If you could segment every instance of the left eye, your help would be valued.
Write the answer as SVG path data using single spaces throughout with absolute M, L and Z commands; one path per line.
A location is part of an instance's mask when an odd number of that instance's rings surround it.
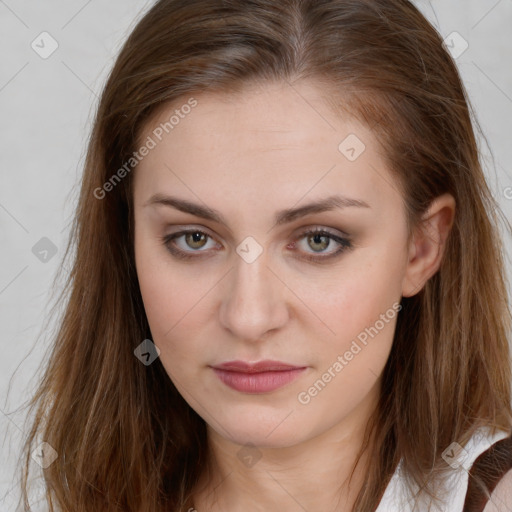
M 341 256 L 344 252 L 353 248 L 352 242 L 349 238 L 340 236 L 323 229 L 314 229 L 301 234 L 297 239 L 299 241 L 305 240 L 308 247 L 313 249 L 313 253 L 305 251 L 303 258 L 308 261 L 321 263 Z M 324 250 L 331 246 L 333 241 L 338 247 L 337 249 L 326 253 Z M 291 245 L 295 246 L 295 242 Z
M 324 251 L 331 246 L 333 241 L 338 244 L 342 245 L 346 241 L 328 232 L 319 230 L 305 233 L 301 235 L 300 240 L 305 239 L 307 246 L 312 249 L 314 253 L 318 253 Z

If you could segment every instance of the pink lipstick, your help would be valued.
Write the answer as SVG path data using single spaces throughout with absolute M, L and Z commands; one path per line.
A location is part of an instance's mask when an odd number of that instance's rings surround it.
M 263 393 L 273 391 L 296 379 L 307 367 L 301 367 L 287 364 L 279 361 L 265 360 L 254 363 L 250 363 L 242 361 L 229 361 L 212 367 L 215 373 L 224 384 L 238 391 L 248 393 Z

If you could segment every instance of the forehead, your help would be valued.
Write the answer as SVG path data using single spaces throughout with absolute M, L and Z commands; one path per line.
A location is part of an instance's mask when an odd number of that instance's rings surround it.
M 355 118 L 332 111 L 325 99 L 326 91 L 319 86 L 304 82 L 292 84 L 280 83 L 248 86 L 238 93 L 204 93 L 192 95 L 197 104 L 192 108 L 183 108 L 191 97 L 186 97 L 163 109 L 147 123 L 139 139 L 143 143 L 149 136 L 155 140 L 155 146 L 136 168 L 135 187 L 149 193 L 161 192 L 164 187 L 189 187 L 199 197 L 211 197 L 217 190 L 227 199 L 255 201 L 255 194 L 277 202 L 294 203 L 307 193 L 311 199 L 335 192 L 360 198 L 368 202 L 384 200 L 387 193 L 396 195 L 397 188 L 384 163 L 382 149 L 372 132 Z M 167 122 L 167 129 L 157 138 Z
M 191 109 L 187 108 L 188 114 L 174 117 L 174 125 L 169 133 L 176 142 L 186 141 L 188 147 L 194 147 L 201 151 L 218 149 L 219 145 L 225 151 L 236 154 L 240 145 L 245 150 L 261 151 L 290 150 L 294 151 L 311 149 L 308 143 L 312 141 L 324 141 L 328 138 L 336 155 L 339 139 L 351 131 L 358 131 L 361 138 L 367 138 L 372 135 L 365 127 L 346 114 L 336 114 L 327 105 L 324 95 L 331 94 L 319 86 L 306 82 L 291 84 L 284 82 L 246 85 L 241 91 L 234 93 L 207 92 L 194 95 L 198 105 Z M 186 107 L 189 98 L 184 97 L 166 108 L 161 109 L 145 128 L 144 133 L 150 133 L 153 128 L 165 123 L 171 118 L 173 113 L 177 114 Z

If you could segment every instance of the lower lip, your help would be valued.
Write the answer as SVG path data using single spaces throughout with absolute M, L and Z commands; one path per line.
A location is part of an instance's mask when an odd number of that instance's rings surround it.
M 223 370 L 212 368 L 221 381 L 228 386 L 238 391 L 248 393 L 261 393 L 273 391 L 283 386 L 297 378 L 307 368 L 299 368 L 281 371 L 272 371 L 253 373 L 247 373 Z

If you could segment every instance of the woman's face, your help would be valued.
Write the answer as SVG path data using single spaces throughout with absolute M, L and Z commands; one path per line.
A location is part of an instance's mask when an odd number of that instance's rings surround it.
M 139 164 L 134 175 L 135 230 L 135 256 L 140 287 L 154 342 L 160 351 L 160 359 L 174 385 L 189 404 L 217 434 L 236 443 L 266 447 L 289 446 L 306 441 L 339 425 L 355 425 L 375 406 L 380 377 L 390 351 L 408 264 L 408 246 L 404 204 L 396 183 L 385 166 L 375 138 L 363 125 L 330 112 L 318 88 L 306 83 L 253 86 L 238 95 L 200 94 L 159 113 L 139 139 L 150 148 Z M 218 366 L 235 360 L 251 364 L 270 360 L 297 368 L 292 370 L 270 363 L 254 373 L 232 365 L 220 372 Z

